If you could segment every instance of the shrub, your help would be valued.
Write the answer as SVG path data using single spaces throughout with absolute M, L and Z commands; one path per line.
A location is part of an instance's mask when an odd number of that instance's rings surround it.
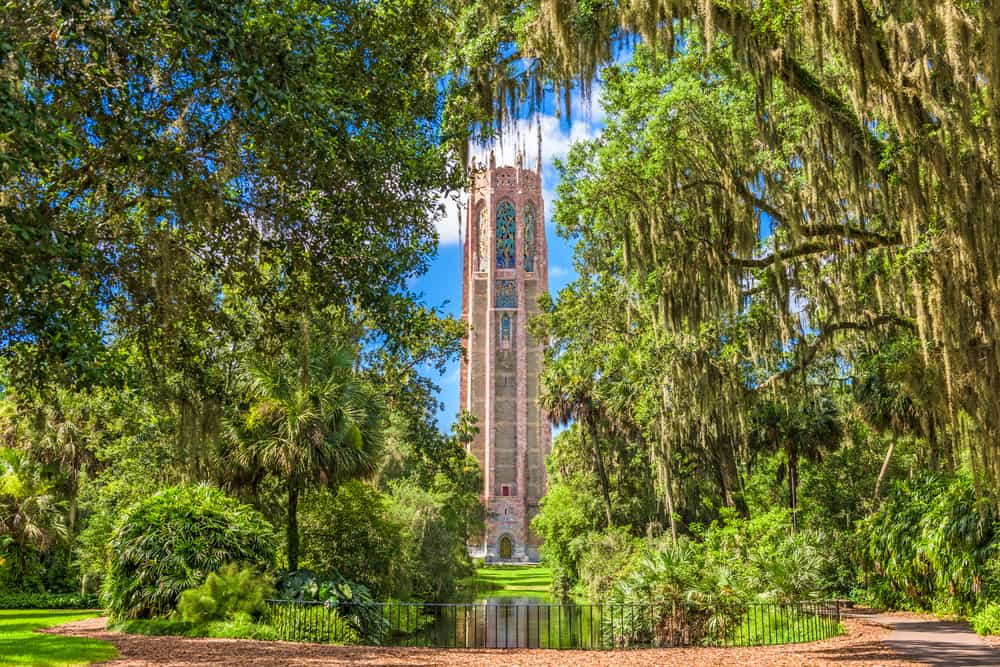
M 628 572 L 632 558 L 643 547 L 643 540 L 630 535 L 626 528 L 618 527 L 603 533 L 593 532 L 586 535 L 578 565 L 580 581 L 586 588 L 589 599 L 603 599 L 612 586 Z
M 266 613 L 266 600 L 275 596 L 274 586 L 249 569 L 230 564 L 215 573 L 210 573 L 204 582 L 196 588 L 185 590 L 179 597 L 177 610 L 182 620 L 197 623 L 212 621 L 232 620 L 239 614 L 245 615 L 252 619 L 258 619 Z
M 337 612 L 338 616 L 343 618 L 352 633 L 370 639 L 379 639 L 387 630 L 387 623 L 379 605 L 376 604 L 367 586 L 348 580 L 335 571 L 326 575 L 319 575 L 308 570 L 299 570 L 286 574 L 278 583 L 278 594 L 281 599 L 302 602 L 324 602 L 327 609 Z M 326 633 L 325 626 L 321 623 L 317 628 L 317 632 Z M 320 641 L 315 638 L 299 638 L 305 641 Z M 298 624 L 309 618 L 306 613 Z M 302 609 L 298 609 L 294 614 L 301 614 Z
M 307 568 L 324 571 L 334 568 L 352 581 L 363 584 L 381 599 L 400 592 L 410 575 L 400 564 L 400 554 L 402 549 L 401 526 L 386 518 L 386 497 L 370 485 L 358 480 L 351 480 L 340 484 L 335 492 L 325 489 L 314 490 L 304 496 L 300 511 L 300 525 L 305 536 L 302 560 Z
M 993 601 L 982 606 L 970 619 L 973 628 L 977 634 L 984 635 L 1000 635 L 1000 604 Z
M 109 545 L 110 567 L 102 588 L 102 597 L 113 621 L 165 615 L 173 610 L 181 593 L 200 584 L 208 574 L 231 562 L 243 563 L 263 570 L 271 565 L 277 540 L 272 528 L 259 513 L 208 485 L 169 487 L 133 506 L 116 528 Z
M 931 477 L 899 482 L 875 514 L 859 524 L 858 537 L 861 565 L 874 593 L 880 606 L 932 609 L 942 613 L 966 613 L 988 598 L 995 574 L 994 565 L 1000 546 L 1000 533 L 997 529 L 997 517 L 990 504 L 977 501 L 973 480 L 964 474 L 950 479 Z M 882 579 L 887 585 L 877 585 Z
M 16 593 L 0 593 L 0 609 L 97 609 L 99 605 L 98 595 L 86 594 L 17 593 Z

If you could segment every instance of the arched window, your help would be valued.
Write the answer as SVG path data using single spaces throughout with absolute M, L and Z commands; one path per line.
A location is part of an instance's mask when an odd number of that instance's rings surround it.
M 534 272 L 534 266 L 536 247 L 536 211 L 534 203 L 530 201 L 525 206 L 522 213 L 523 225 L 522 235 L 523 247 L 523 265 L 526 272 Z
M 498 207 L 496 217 L 496 269 L 506 269 L 515 267 L 515 210 L 513 204 L 508 201 L 502 201 Z
M 483 204 L 479 210 L 477 217 L 477 227 L 476 231 L 477 243 L 477 253 L 476 270 L 479 272 L 485 272 L 488 268 L 488 258 L 489 228 L 487 216 L 487 207 Z

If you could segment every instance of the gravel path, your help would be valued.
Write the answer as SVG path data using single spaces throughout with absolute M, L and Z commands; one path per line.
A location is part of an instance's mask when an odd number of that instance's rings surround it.
M 310 644 L 214 639 L 196 639 L 126 635 L 105 630 L 103 617 L 59 626 L 49 630 L 56 633 L 110 641 L 118 647 L 120 658 L 106 664 L 115 667 L 202 667 L 220 665 L 286 666 L 347 665 L 411 667 L 429 665 L 532 667 L 555 665 L 633 667 L 638 666 L 676 667 L 693 665 L 711 667 L 753 667 L 765 665 L 779 667 L 916 667 L 919 663 L 902 660 L 883 641 L 891 630 L 868 619 L 853 619 L 846 621 L 848 633 L 840 637 L 815 643 L 783 646 L 728 649 L 693 648 L 687 649 L 649 649 L 626 651 L 481 650 L 400 648 L 338 647 Z
M 981 637 L 975 634 L 967 624 L 941 621 L 932 617 L 889 614 L 871 616 L 872 621 L 891 627 L 892 631 L 884 641 L 900 655 L 923 664 L 953 667 L 1000 667 L 1000 651 L 989 644 Z

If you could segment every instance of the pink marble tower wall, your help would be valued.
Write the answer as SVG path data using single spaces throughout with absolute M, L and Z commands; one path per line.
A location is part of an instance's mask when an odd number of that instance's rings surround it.
M 469 200 L 464 262 L 462 314 L 467 323 L 466 356 L 461 365 L 461 407 L 477 415 L 480 431 L 469 450 L 482 464 L 484 475 L 483 495 L 488 513 L 485 535 L 481 542 L 470 546 L 470 554 L 492 561 L 500 561 L 500 542 L 505 536 L 512 541 L 512 561 L 537 561 L 539 541 L 529 528 L 546 488 L 544 460 L 551 446 L 551 426 L 537 403 L 543 348 L 542 342 L 533 340 L 527 330 L 528 319 L 538 312 L 537 296 L 547 290 L 547 258 L 540 170 L 524 169 L 520 162 L 512 167 L 496 167 L 492 155 L 489 165 L 475 169 Z M 509 201 L 515 208 L 515 268 L 498 269 L 496 257 L 496 212 L 502 201 Z M 529 201 L 535 205 L 535 249 L 534 271 L 524 270 L 524 210 Z M 496 294 L 498 281 L 514 281 L 516 298 L 512 307 L 497 307 Z M 486 210 L 483 247 L 489 252 L 483 271 L 478 271 L 479 227 L 480 210 Z M 501 321 L 506 314 L 511 320 L 510 342 L 501 341 Z

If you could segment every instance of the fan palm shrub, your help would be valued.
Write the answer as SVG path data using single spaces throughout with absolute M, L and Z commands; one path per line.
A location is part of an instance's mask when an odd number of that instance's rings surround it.
M 57 499 L 50 483 L 44 479 L 41 468 L 37 465 L 22 451 L 0 447 L 0 583 L 17 584 L 17 588 L 23 590 L 31 578 L 32 571 L 37 569 L 37 558 L 39 553 L 67 535 L 63 506 Z

